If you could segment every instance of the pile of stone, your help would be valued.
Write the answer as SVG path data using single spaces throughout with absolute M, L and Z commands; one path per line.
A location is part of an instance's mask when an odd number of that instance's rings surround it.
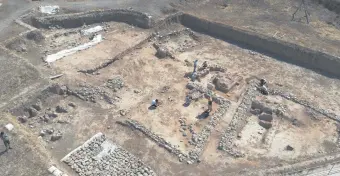
M 71 167 L 74 171 L 80 175 L 97 176 L 105 176 L 110 175 L 114 176 L 123 175 L 131 175 L 152 176 L 156 175 L 154 171 L 149 167 L 145 165 L 142 161 L 130 153 L 119 146 L 107 140 L 102 133 L 98 133 L 79 147 L 63 158 L 62 161 Z
M 234 143 L 234 139 L 235 141 L 237 137 L 237 131 L 239 131 L 243 128 L 246 123 L 249 116 L 248 111 L 251 107 L 252 101 L 259 93 L 255 88 L 256 83 L 253 81 L 251 81 L 249 86 L 244 95 L 242 101 L 232 119 L 229 125 L 225 131 L 219 143 L 218 149 L 225 151 L 234 157 L 245 157 L 244 153 L 237 149 L 237 148 Z
M 116 92 L 124 87 L 124 81 L 122 77 L 120 76 L 116 76 L 115 78 L 109 79 L 106 83 L 106 87 L 107 87 L 111 89 L 115 92 Z
M 185 154 L 178 149 L 170 143 L 168 142 L 163 138 L 157 135 L 152 132 L 147 128 L 138 122 L 134 120 L 129 119 L 122 122 L 120 121 L 116 123 L 118 123 L 122 125 L 127 126 L 133 129 L 136 129 L 140 131 L 144 134 L 149 138 L 158 144 L 159 146 L 164 148 L 170 152 L 178 157 L 180 162 L 187 160 L 188 161 L 188 155 Z M 192 162 L 190 161 L 188 162 L 190 163 Z
M 174 59 L 175 58 L 165 46 L 162 46 L 158 44 L 154 43 L 153 46 L 156 50 L 156 52 L 155 56 L 160 59 L 165 59 L 163 58 L 170 57 L 172 59 Z
M 215 86 L 216 90 L 218 90 L 222 92 L 226 93 L 228 92 L 242 80 L 242 77 L 238 76 L 239 75 L 222 74 L 217 74 L 214 78 L 212 82 Z

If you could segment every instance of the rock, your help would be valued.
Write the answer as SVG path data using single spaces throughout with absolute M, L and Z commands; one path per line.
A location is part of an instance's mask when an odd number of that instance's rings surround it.
M 46 134 L 45 130 L 41 130 L 39 134 L 39 136 L 40 136 L 44 137 Z
M 56 107 L 56 112 L 59 113 L 67 113 L 68 112 L 67 108 L 59 105 Z
M 159 47 L 157 50 L 156 55 L 155 53 L 156 57 L 157 57 L 161 59 L 167 57 L 167 54 L 168 50 L 167 49 L 163 47 Z
M 192 91 L 190 91 L 188 95 L 188 97 L 192 100 L 196 101 L 202 98 L 203 98 L 203 94 L 198 91 L 194 90 Z
M 61 139 L 62 138 L 62 134 L 59 132 L 57 133 L 52 135 L 51 137 L 51 141 L 56 141 Z
M 250 109 L 250 113 L 254 115 L 258 115 L 261 114 L 261 110 L 259 109 Z
M 124 116 L 128 113 L 126 111 L 122 109 L 123 110 L 119 110 L 119 112 L 121 116 Z
M 54 129 L 50 128 L 52 129 L 48 129 L 44 130 L 47 132 L 45 133 L 52 134 L 54 133 Z
M 260 120 L 259 123 L 259 125 L 266 129 L 270 129 L 272 126 L 272 124 L 271 123 L 266 121 Z
M 253 102 L 252 100 L 251 108 L 254 109 L 259 109 L 261 112 L 263 110 L 264 106 L 262 103 L 256 100 L 254 100 Z
M 31 106 L 38 111 L 40 111 L 42 108 L 42 103 L 39 99 L 34 105 Z
M 134 90 L 134 93 L 138 94 L 142 92 L 139 90 Z
M 207 85 L 207 89 L 212 90 L 216 87 L 211 83 L 208 83 Z
M 55 118 L 59 116 L 55 113 L 53 112 L 52 112 L 50 113 L 48 113 L 48 116 L 51 118 Z
M 264 111 L 262 112 L 269 114 L 273 114 L 273 109 L 270 107 L 264 106 L 262 110 Z
M 259 118 L 261 120 L 269 122 L 272 122 L 273 118 L 273 116 L 269 114 L 264 113 L 260 115 Z
M 292 122 L 293 125 L 295 126 L 299 126 L 298 120 L 297 119 L 293 119 Z
M 183 137 L 186 137 L 188 135 L 184 132 L 182 133 Z
M 285 149 L 289 151 L 293 151 L 294 149 L 292 146 L 288 145 L 287 145 Z
M 26 116 L 19 116 L 18 118 L 18 122 L 19 121 L 22 123 L 26 123 L 28 119 Z
M 38 112 L 36 109 L 31 107 L 31 109 L 30 107 L 28 111 L 30 116 L 30 117 L 34 117 L 37 116 Z
M 71 107 L 76 108 L 76 105 L 75 104 L 71 102 L 72 103 L 67 104 Z
M 68 89 L 67 86 L 56 84 L 55 84 L 51 86 L 49 90 L 53 93 L 60 95 L 68 94 L 67 93 Z

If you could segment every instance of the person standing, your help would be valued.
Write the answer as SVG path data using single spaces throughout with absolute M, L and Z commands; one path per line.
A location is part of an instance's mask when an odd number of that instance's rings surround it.
M 193 73 L 195 73 L 196 72 L 198 60 L 195 60 L 194 63 L 194 68 Z
M 209 97 L 208 104 L 208 112 L 211 112 L 212 110 L 212 102 L 213 102 L 211 97 Z
M 0 137 L 4 143 L 5 147 L 6 147 L 6 151 L 9 149 L 13 149 L 10 147 L 10 143 L 8 135 L 3 132 L 1 132 L 0 135 Z

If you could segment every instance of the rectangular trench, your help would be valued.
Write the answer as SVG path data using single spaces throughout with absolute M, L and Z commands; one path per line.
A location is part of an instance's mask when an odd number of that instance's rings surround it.
M 334 76 L 338 78 L 340 77 L 340 58 L 329 54 L 307 48 L 302 46 L 276 39 L 276 38 L 263 35 L 257 33 L 236 28 L 228 25 L 210 21 L 188 14 L 183 14 L 181 18 L 181 24 L 196 31 L 205 33 L 208 35 L 225 40 L 230 41 L 235 44 L 267 54 L 272 55 L 276 58 L 278 58 L 283 61 L 291 63 L 320 72 L 329 76 Z

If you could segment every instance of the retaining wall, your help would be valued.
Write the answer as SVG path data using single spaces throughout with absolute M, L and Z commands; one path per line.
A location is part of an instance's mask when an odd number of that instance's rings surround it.
M 340 58 L 318 51 L 312 50 L 308 48 L 291 43 L 276 39 L 273 37 L 266 36 L 259 34 L 253 32 L 247 31 L 223 24 L 215 22 L 213 22 L 193 16 L 189 14 L 183 14 L 181 19 L 181 23 L 185 26 L 197 31 L 205 33 L 212 36 L 237 43 L 245 46 L 251 49 L 269 54 L 279 58 L 287 62 L 290 62 L 300 66 L 305 67 L 325 73 L 337 76 L 338 78 L 340 75 Z
M 316 1 L 321 4 L 322 4 L 328 9 L 331 11 L 333 11 L 339 14 L 340 12 L 340 0 L 313 0 Z
M 52 16 L 38 17 L 34 17 L 32 20 L 33 26 L 40 28 L 46 28 L 59 26 L 65 28 L 74 28 L 83 26 L 84 24 L 88 25 L 96 23 L 107 22 L 112 21 L 123 22 L 143 28 L 151 28 L 154 23 L 151 17 L 147 14 L 131 10 L 121 9 L 112 9 L 110 10 L 104 10 L 94 11 L 79 13 L 58 15 Z

